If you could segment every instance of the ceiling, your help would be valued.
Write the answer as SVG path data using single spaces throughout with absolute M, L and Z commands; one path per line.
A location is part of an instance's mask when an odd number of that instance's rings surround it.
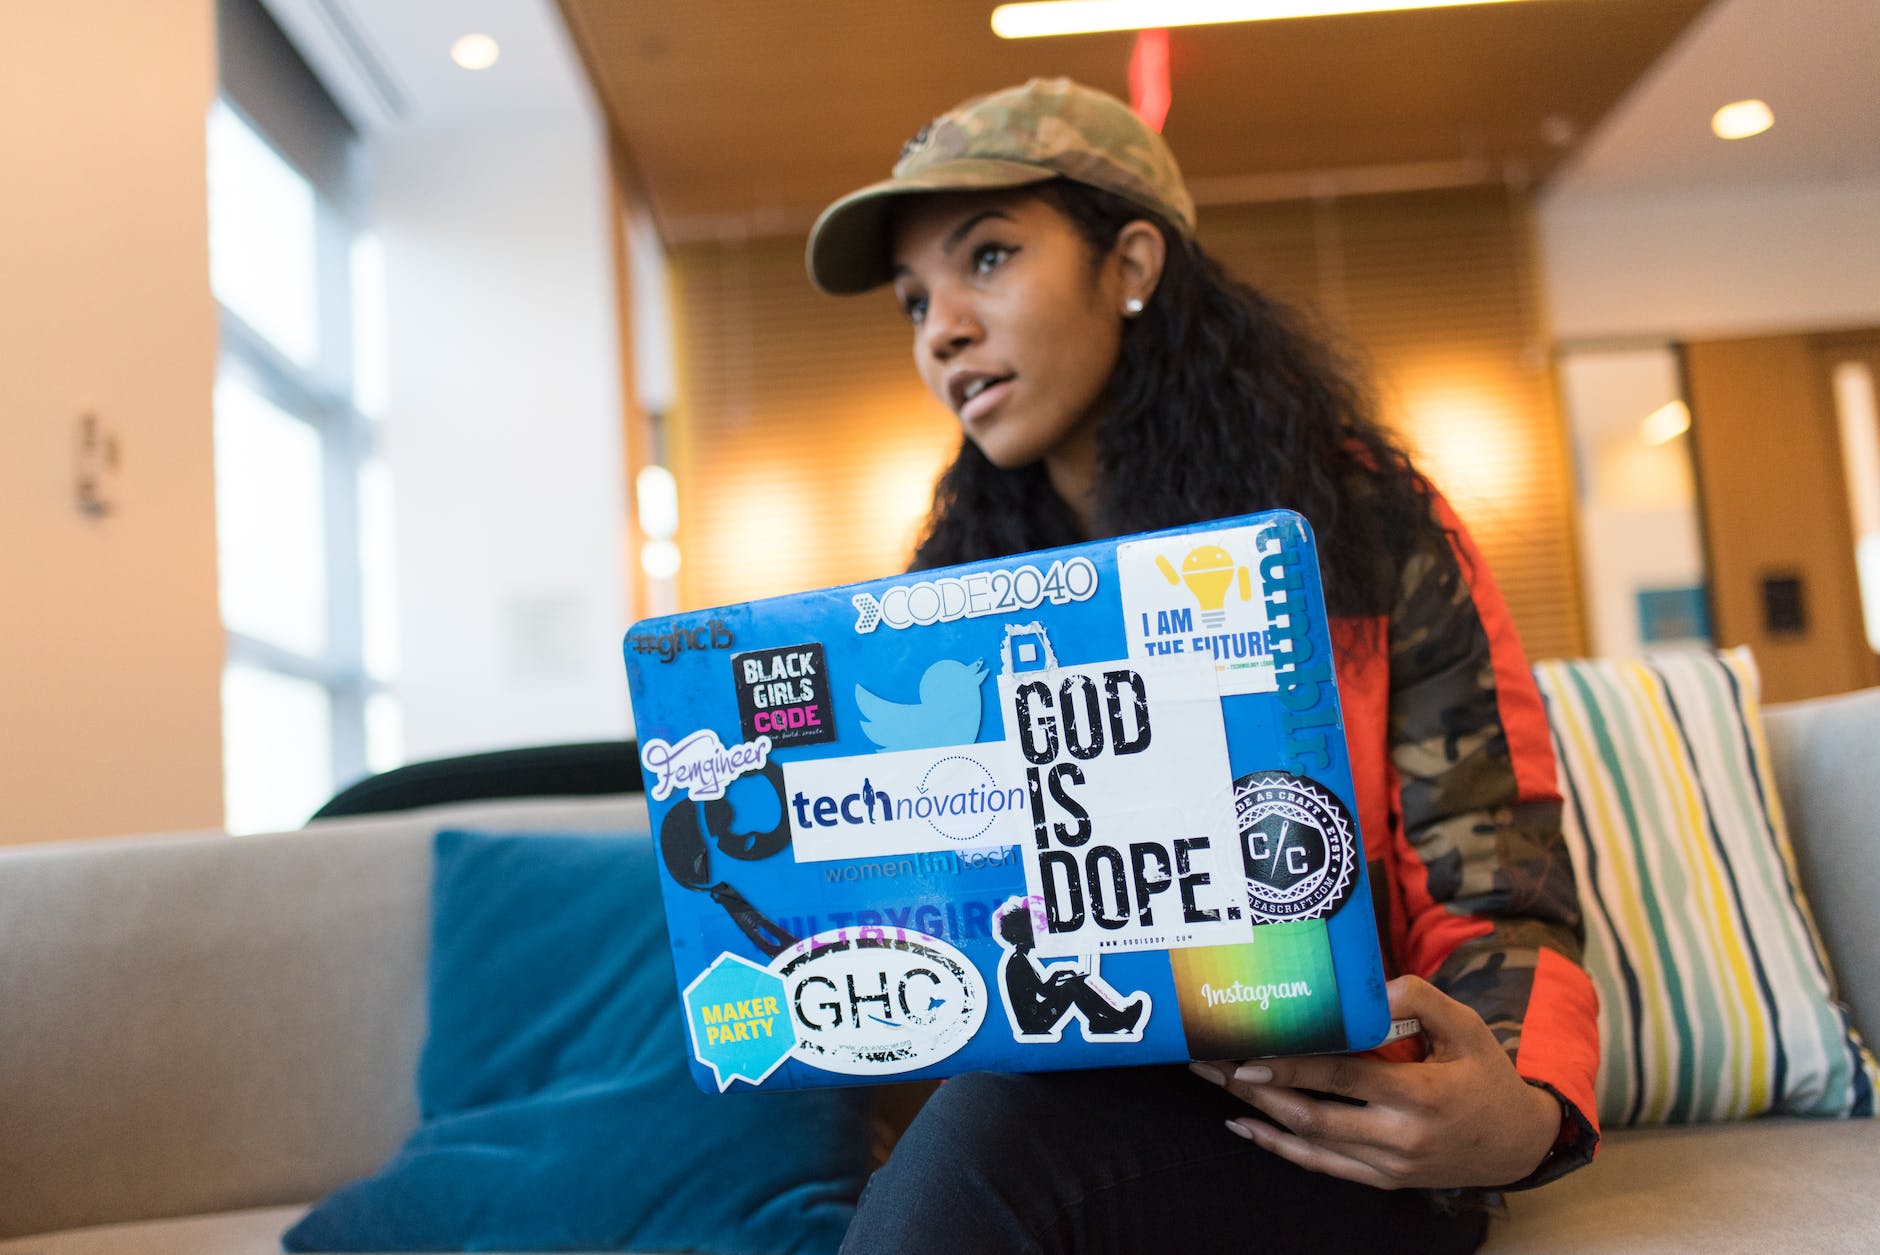
M 1655 65 L 1613 111 L 1589 144 L 1573 155 L 1557 182 L 1575 192 L 1729 186 L 1738 188 L 1880 179 L 1880 3 L 1875 0 L 1716 0 L 1688 29 L 1671 54 Z M 1729 144 L 1712 138 L 1708 129 L 1709 116 L 1721 103 L 1752 96 L 1768 101 L 1777 124 L 1765 134 Z
M 990 33 L 988 0 L 557 0 L 600 96 L 669 241 L 712 235 L 801 231 L 821 206 L 854 186 L 885 176 L 903 142 L 938 111 L 968 96 L 1039 75 L 1065 74 L 1125 97 L 1133 34 L 1120 33 L 1006 42 Z M 1175 29 L 1169 37 L 1173 105 L 1165 130 L 1200 203 L 1215 203 L 1546 177 L 1704 7 L 1704 0 L 1532 0 L 1526 3 Z
M 1880 64 L 1880 1 L 1865 0 L 1532 0 L 1524 4 L 1172 30 L 1173 107 L 1166 130 L 1202 202 L 1255 200 L 1512 179 L 1547 180 L 1549 194 L 1702 186 L 1754 189 L 1783 184 L 1880 179 L 1880 119 L 1873 67 Z M 1122 94 L 1132 36 L 1104 35 L 1006 42 L 989 33 L 990 0 L 263 0 L 363 130 L 384 135 L 509 124 L 598 127 L 603 107 L 669 239 L 799 232 L 828 199 L 884 174 L 903 141 L 941 107 L 1033 74 L 1066 73 Z M 1707 133 L 1716 106 L 1752 94 L 1771 102 L 1778 122 L 1766 135 L 1726 144 Z M 472 74 L 449 64 L 450 40 L 473 29 L 497 36 L 504 52 L 493 69 Z

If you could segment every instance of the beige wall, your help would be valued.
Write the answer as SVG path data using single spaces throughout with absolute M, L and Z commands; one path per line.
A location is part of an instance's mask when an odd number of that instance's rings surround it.
M 212 825 L 221 821 L 219 682 L 222 642 L 216 598 L 211 403 L 216 333 L 206 254 L 205 119 L 216 80 L 212 0 L 11 0 L 6 6 L 7 69 L 0 76 L 0 660 L 0 842 Z M 78 414 L 93 409 L 123 448 L 117 512 L 104 520 L 82 517 L 73 498 Z

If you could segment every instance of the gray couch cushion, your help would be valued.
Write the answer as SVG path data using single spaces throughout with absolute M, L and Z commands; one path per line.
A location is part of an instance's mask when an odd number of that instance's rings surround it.
M 1880 966 L 1873 959 L 1880 951 L 1880 803 L 1880 688 L 1848 695 L 1766 709 L 1765 724 L 1772 760 L 1794 839 L 1801 876 L 1854 1022 L 1871 1048 L 1880 1041 Z
M 1510 1219 L 1493 1224 L 1484 1255 L 1765 1255 L 1777 1251 L 1824 1255 L 1872 1255 L 1880 1239 L 1880 1122 L 1772 1118 L 1710 1125 L 1627 1130 L 1608 1134 L 1594 1164 L 1542 1189 L 1509 1197 Z
M 0 920 L 7 921 L 0 975 L 0 1024 L 0 1236 L 308 1201 L 379 1166 L 415 1124 L 414 1071 L 423 1031 L 433 832 L 446 823 L 500 830 L 606 831 L 646 825 L 644 803 L 618 799 L 489 803 L 324 823 L 297 833 L 247 837 L 204 835 L 77 842 L 9 850 L 0 884 Z

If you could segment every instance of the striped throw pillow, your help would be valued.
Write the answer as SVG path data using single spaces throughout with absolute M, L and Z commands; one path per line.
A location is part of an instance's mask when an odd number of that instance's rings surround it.
M 1759 676 L 1746 648 L 1717 654 L 1694 651 L 1629 662 L 1557 661 L 1535 666 L 1559 757 L 1565 824 L 1586 920 L 1586 965 L 1600 995 L 1601 1062 L 1598 1089 L 1601 1121 L 1611 1126 L 1691 1123 L 1777 1113 L 1820 1116 L 1873 1116 L 1880 1069 L 1833 995 L 1834 982 L 1803 895 L 1768 762 L 1758 705 Z

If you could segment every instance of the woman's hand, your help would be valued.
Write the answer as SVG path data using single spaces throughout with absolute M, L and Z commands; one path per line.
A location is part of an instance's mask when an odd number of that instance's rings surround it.
M 1548 1091 L 1523 1081 L 1481 1017 L 1420 978 L 1408 975 L 1389 982 L 1388 991 L 1392 1016 L 1419 1018 L 1431 1048 L 1422 1062 L 1392 1062 L 1352 1055 L 1297 1057 L 1191 1065 L 1197 1074 L 1230 1090 L 1282 1127 L 1249 1116 L 1229 1121 L 1232 1131 L 1306 1169 L 1385 1189 L 1491 1187 L 1520 1180 L 1538 1167 L 1558 1136 L 1563 1115 L 1559 1103 Z M 1318 1094 L 1336 1095 L 1364 1105 L 1335 1101 Z

